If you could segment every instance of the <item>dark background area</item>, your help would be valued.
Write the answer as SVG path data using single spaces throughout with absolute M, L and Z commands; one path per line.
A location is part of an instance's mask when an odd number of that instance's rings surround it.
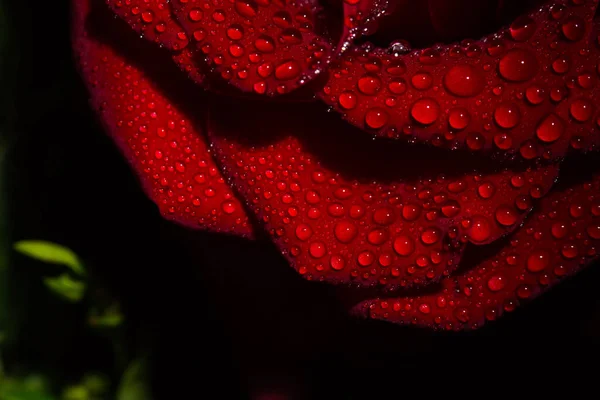
M 20 0 L 3 5 L 9 23 L 10 57 L 3 72 L 4 94 L 10 93 L 1 122 L 12 127 L 4 187 L 9 203 L 4 222 L 9 224 L 9 240 L 42 239 L 64 244 L 81 256 L 90 270 L 99 297 L 119 301 L 127 319 L 116 349 L 113 340 L 85 325 L 86 306 L 65 304 L 43 287 L 40 277 L 53 268 L 13 253 L 8 284 L 8 305 L 11 339 L 2 355 L 7 372 L 43 371 L 58 388 L 76 381 L 88 370 L 104 371 L 115 383 L 127 361 L 144 354 L 149 357 L 152 389 L 156 399 L 200 398 L 218 389 L 219 398 L 315 398 L 379 398 L 372 389 L 395 391 L 412 386 L 414 377 L 436 378 L 458 369 L 464 373 L 508 365 L 516 368 L 504 372 L 509 375 L 523 367 L 561 372 L 595 360 L 600 338 L 600 268 L 590 268 L 529 305 L 476 332 L 456 334 L 431 332 L 351 319 L 336 304 L 331 288 L 301 280 L 268 243 L 249 243 L 239 239 L 190 231 L 163 220 L 154 205 L 145 197 L 127 164 L 101 129 L 87 102 L 87 95 L 72 62 L 69 39 L 69 1 Z

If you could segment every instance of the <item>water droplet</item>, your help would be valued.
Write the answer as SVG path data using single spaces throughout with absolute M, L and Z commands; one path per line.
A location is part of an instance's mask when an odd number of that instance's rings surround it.
M 261 35 L 256 39 L 254 44 L 257 50 L 262 52 L 265 53 L 269 53 L 273 52 L 275 48 L 275 44 L 274 40 L 270 37 L 265 35 Z
M 563 22 L 562 26 L 562 30 L 563 34 L 568 40 L 573 41 L 579 41 L 584 37 L 585 33 L 585 21 L 581 18 L 577 16 L 570 16 Z
M 280 28 L 285 28 L 289 27 L 292 23 L 292 19 L 289 13 L 285 11 L 277 11 L 273 16 L 273 22 Z
M 351 91 L 345 91 L 340 94 L 338 101 L 340 105 L 343 109 L 350 110 L 355 108 L 357 104 L 357 97 L 355 93 Z
M 496 189 L 492 182 L 484 182 L 478 186 L 478 192 L 479 196 L 485 199 L 488 199 L 492 197 L 495 193 Z
M 430 245 L 434 244 L 439 241 L 441 237 L 441 233 L 439 229 L 435 227 L 429 227 L 424 230 L 421 234 L 421 241 L 426 245 Z
M 561 118 L 556 115 L 557 114 L 552 113 L 545 117 L 538 126 L 536 130 L 536 134 L 539 139 L 544 142 L 548 143 L 553 142 L 557 140 L 562 136 L 564 129 L 564 124 Z
M 494 115 L 494 119 L 498 125 L 502 128 L 507 129 L 513 128 L 519 123 L 521 118 L 521 114 L 519 108 L 516 104 L 512 103 L 505 103 L 498 106 L 495 110 Z
M 530 104 L 534 105 L 538 105 L 542 103 L 545 99 L 546 95 L 546 91 L 542 88 L 534 85 L 527 88 L 525 94 L 527 100 Z
M 278 65 L 275 70 L 275 77 L 280 80 L 287 80 L 295 78 L 299 76 L 301 70 L 300 66 L 298 62 L 294 60 L 287 60 Z
M 263 78 L 266 78 L 272 74 L 273 72 L 273 65 L 270 63 L 264 63 L 257 67 L 257 74 Z
M 596 222 L 589 225 L 586 230 L 589 236 L 593 239 L 600 239 L 600 224 Z
M 229 39 L 234 40 L 240 40 L 243 36 L 243 28 L 239 25 L 235 24 L 230 26 L 227 30 L 227 35 Z
M 236 0 L 235 5 L 235 9 L 237 13 L 244 17 L 249 18 L 255 17 L 257 13 L 257 5 L 251 0 Z
M 386 125 L 388 121 L 389 116 L 386 111 L 380 108 L 376 107 L 368 110 L 365 115 L 365 121 L 368 126 L 373 129 L 378 129 Z
M 237 58 L 241 57 L 244 53 L 244 48 L 241 46 L 237 44 L 233 44 L 229 46 L 229 52 L 231 56 Z
M 438 103 L 433 99 L 429 98 L 418 99 L 412 106 L 411 109 L 411 115 L 415 121 L 424 125 L 429 125 L 433 123 L 438 119 L 440 111 L 440 107 Z
M 550 262 L 550 255 L 545 251 L 538 250 L 532 252 L 528 257 L 526 266 L 529 271 L 534 272 L 539 272 L 547 268 Z
M 394 251 L 401 256 L 408 256 L 413 253 L 415 249 L 415 245 L 414 240 L 410 237 L 406 235 L 402 235 L 395 238 L 393 244 Z
M 314 258 L 320 258 L 324 256 L 326 252 L 326 244 L 320 241 L 315 241 L 310 244 L 309 249 L 309 254 Z
M 296 229 L 295 233 L 297 238 L 302 241 L 306 241 L 307 240 L 311 237 L 313 232 L 311 227 L 309 225 L 305 224 L 299 224 L 296 228 Z
M 516 41 L 521 42 L 528 40 L 535 33 L 536 27 L 536 22 L 530 17 L 525 15 L 516 19 L 511 25 L 509 30 L 512 38 Z
M 451 68 L 444 77 L 443 82 L 446 89 L 452 94 L 462 97 L 471 97 L 480 93 L 483 89 L 485 85 L 485 82 L 483 77 L 479 70 L 473 66 L 469 65 L 459 65 Z
M 578 253 L 578 247 L 571 243 L 569 243 L 562 246 L 561 253 L 565 258 L 570 259 L 577 257 Z
M 477 215 L 472 218 L 471 225 L 468 231 L 468 235 L 470 239 L 474 242 L 479 243 L 484 242 L 490 238 L 491 234 L 491 226 L 487 218 L 481 215 Z
M 378 93 L 381 88 L 381 80 L 375 75 L 368 74 L 363 76 L 359 79 L 357 84 L 358 88 L 363 94 L 370 95 L 374 95 Z
M 580 122 L 584 122 L 590 120 L 592 116 L 593 112 L 593 104 L 588 99 L 581 98 L 572 102 L 570 106 L 570 113 L 572 117 L 576 120 Z
M 302 34 L 298 29 L 292 28 L 286 28 L 288 29 L 283 30 L 280 37 L 283 43 L 289 45 L 298 44 L 302 42 L 303 38 Z
M 234 202 L 232 201 L 225 201 L 221 204 L 221 208 L 224 213 L 229 215 L 233 214 L 236 210 L 236 206 Z
M 457 202 L 453 200 L 449 200 L 446 204 L 443 205 L 441 209 L 442 213 L 445 217 L 450 218 L 454 217 L 460 213 L 460 204 Z
M 502 77 L 507 80 L 517 82 L 521 82 L 526 81 L 534 77 L 538 70 L 538 62 L 534 54 L 528 50 L 520 49 L 512 49 L 499 61 L 499 72 Z
M 357 257 L 357 261 L 360 266 L 365 267 L 371 265 L 374 261 L 375 256 L 374 255 L 371 251 L 365 250 L 367 251 L 362 251 Z
M 519 150 L 520 153 L 523 158 L 528 160 L 536 158 L 538 154 L 538 147 L 536 143 L 532 140 L 525 140 L 527 141 L 523 142 Z
M 203 41 L 206 36 L 206 33 L 204 29 L 198 29 L 193 32 L 193 39 L 199 42 Z
M 407 90 L 407 86 L 405 80 L 401 78 L 396 78 L 391 80 L 388 86 L 389 91 L 395 94 L 402 94 Z
M 141 17 L 143 22 L 147 23 L 151 23 L 154 19 L 154 15 L 153 12 L 148 10 L 143 12 L 142 13 Z
M 398 76 L 402 75 L 406 72 L 407 68 L 405 63 L 401 60 L 394 60 L 390 62 L 386 68 L 386 72 L 391 75 L 394 76 Z
M 200 21 L 203 17 L 203 13 L 201 9 L 195 8 L 191 10 L 190 11 L 188 15 L 190 20 L 194 22 L 196 22 Z
M 440 55 L 438 51 L 434 49 L 431 48 L 423 50 L 419 56 L 419 60 L 422 64 L 427 65 L 434 65 L 439 63 L 440 59 Z
M 338 271 L 342 270 L 345 266 L 345 262 L 344 258 L 340 255 L 332 255 L 330 259 L 330 265 L 332 269 Z
M 568 72 L 570 67 L 570 63 L 567 57 L 565 56 L 560 56 L 554 60 L 552 64 L 552 68 L 555 73 L 560 74 L 564 74 Z
M 348 243 L 352 241 L 356 236 L 358 232 L 356 227 L 352 222 L 344 221 L 339 223 L 335 225 L 334 232 L 335 236 L 340 242 L 344 243 Z
M 485 140 L 484 136 L 479 133 L 474 132 L 470 132 L 466 137 L 466 143 L 468 148 L 472 150 L 480 150 L 484 147 L 485 143 Z
M 212 15 L 212 19 L 216 22 L 222 22 L 225 20 L 226 16 L 225 12 L 222 10 L 215 10 Z
M 495 144 L 498 149 L 505 150 L 509 150 L 512 146 L 512 137 L 508 134 L 504 133 L 500 133 L 495 135 L 493 139 Z
M 367 241 L 372 244 L 375 245 L 380 245 L 384 243 L 387 239 L 387 234 L 384 230 L 380 229 L 373 229 L 367 236 Z
M 525 299 L 531 297 L 532 293 L 532 290 L 530 286 L 528 285 L 520 285 L 517 289 L 517 296 L 522 299 Z
M 426 90 L 430 88 L 432 86 L 433 80 L 432 76 L 429 73 L 425 72 L 419 72 L 412 76 L 411 81 L 412 84 L 415 89 L 420 90 Z
M 564 5 L 560 4 L 556 4 L 552 6 L 550 10 L 551 16 L 553 19 L 558 20 L 564 17 L 564 14 L 566 9 Z
M 468 111 L 464 108 L 455 108 L 451 110 L 450 109 L 448 121 L 451 128 L 458 130 L 465 129 L 468 125 L 470 121 L 470 115 Z
M 517 221 L 518 216 L 517 212 L 513 207 L 506 205 L 502 205 L 497 208 L 495 213 L 495 217 L 497 221 L 500 225 L 506 226 L 510 226 L 514 225 Z
M 421 213 L 421 207 L 417 204 L 410 204 L 410 203 L 405 205 L 402 209 L 402 217 L 407 221 L 413 221 L 417 219 L 420 215 Z
M 395 220 L 395 216 L 394 211 L 390 208 L 386 207 L 382 207 L 375 210 L 373 214 L 373 220 L 376 224 L 380 225 L 385 226 L 391 225 Z

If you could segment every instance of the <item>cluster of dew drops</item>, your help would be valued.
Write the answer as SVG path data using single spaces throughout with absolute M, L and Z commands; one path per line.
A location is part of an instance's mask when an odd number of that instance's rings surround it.
M 356 87 L 344 90 L 334 98 L 335 105 L 344 113 L 364 112 L 364 126 L 374 130 L 387 130 L 388 135 L 395 136 L 400 134 L 388 110 L 399 105 L 398 97 L 404 95 L 410 88 L 420 91 L 432 89 L 434 77 L 426 71 L 417 72 L 407 80 L 403 76 L 407 71 L 407 67 L 401 56 L 411 49 L 407 43 L 400 41 L 392 44 L 385 57 L 367 55 L 374 49 L 370 45 L 362 49 L 366 60 L 362 66 L 366 72 L 356 80 Z M 495 67 L 500 78 L 509 83 L 523 84 L 535 77 L 539 70 L 540 62 L 533 49 L 517 47 L 507 50 L 503 32 L 485 41 L 483 45 L 466 40 L 459 46 L 451 46 L 447 51 L 450 58 L 462 56 L 464 51 L 469 58 L 476 59 L 485 52 L 491 57 L 499 59 Z M 583 71 L 572 77 L 567 74 L 575 67 L 567 56 L 560 55 L 551 62 L 550 69 L 556 75 L 565 77 L 565 87 L 547 88 L 537 84 L 530 84 L 518 97 L 530 106 L 537 106 L 549 100 L 557 104 L 568 98 L 569 89 L 577 87 L 582 90 L 593 90 L 595 83 L 594 71 Z M 442 78 L 443 88 L 447 93 L 463 99 L 473 98 L 481 93 L 486 85 L 486 79 L 481 70 L 472 63 L 449 67 Z M 493 122 L 503 130 L 493 136 L 492 141 L 496 148 L 503 151 L 512 150 L 514 143 L 508 131 L 518 127 L 523 118 L 523 112 L 515 102 L 503 102 L 493 110 Z M 550 20 L 559 21 L 559 35 L 570 44 L 583 40 L 586 33 L 586 21 L 578 15 L 567 15 L 567 6 L 555 3 L 548 10 Z M 444 109 L 435 98 L 419 96 L 409 107 L 408 112 L 413 121 L 421 126 L 427 127 L 439 121 Z M 548 113 L 537 125 L 535 136 L 541 143 L 550 144 L 561 138 L 568 123 L 555 113 Z M 539 28 L 535 20 L 528 16 L 521 16 L 505 31 L 514 44 L 529 41 Z M 446 140 L 454 139 L 455 133 L 467 129 L 471 121 L 470 111 L 462 106 L 449 109 L 446 122 L 450 130 L 444 133 Z M 595 108 L 592 99 L 579 95 L 569 103 L 569 115 L 575 122 L 584 123 L 591 122 Z M 436 66 L 441 62 L 443 48 L 433 47 L 419 52 L 418 61 L 425 66 Z M 479 132 L 468 132 L 464 143 L 472 150 L 481 150 L 486 144 L 487 138 Z M 533 159 L 539 155 L 538 145 L 530 140 L 520 144 L 519 152 L 524 159 Z M 570 145 L 577 150 L 584 147 L 585 138 L 575 135 L 570 139 Z M 380 94 L 383 88 L 389 93 L 384 100 L 373 106 L 368 105 L 373 97 Z M 504 87 L 499 84 L 492 88 L 492 93 L 498 97 L 503 93 Z M 406 135 L 413 132 L 412 122 L 400 128 Z M 324 91 L 327 96 L 337 90 L 334 83 L 330 86 L 325 86 Z M 588 57 L 591 50 L 582 46 L 579 56 Z M 360 101 L 367 101 L 367 108 L 357 112 Z M 570 0 L 574 6 L 584 5 L 584 0 Z M 600 114 L 596 118 L 596 129 L 600 128 Z M 484 68 L 487 72 L 495 66 L 487 63 Z M 596 62 L 596 72 L 600 76 L 600 62 Z M 382 67 L 385 68 L 386 78 L 381 80 Z M 555 42 L 550 44 L 550 50 L 556 46 Z M 483 130 L 492 130 L 489 124 Z M 600 36 L 595 45 L 600 46 Z M 435 144 L 442 144 L 440 137 Z M 543 156 L 550 157 L 551 153 L 547 152 Z
M 309 73 L 315 75 L 320 73 L 320 66 L 328 61 L 327 45 L 323 40 L 313 33 L 314 11 L 312 7 L 287 7 L 283 0 L 232 0 L 233 5 L 225 4 L 220 0 L 196 3 L 190 0 L 172 0 L 180 3 L 184 14 L 182 23 L 185 27 L 190 26 L 191 38 L 210 64 L 219 68 L 222 78 L 229 80 L 249 81 L 253 91 L 260 94 L 273 91 L 279 94 L 287 93 L 291 88 L 289 81 L 303 85 Z M 140 16 L 142 23 L 151 24 L 154 20 L 154 13 L 149 9 L 143 11 L 137 6 L 133 6 L 131 13 Z M 155 32 L 159 34 L 165 32 L 166 25 L 161 22 L 154 25 Z M 183 30 L 176 35 L 183 42 L 189 38 Z M 311 35 L 311 41 L 304 38 L 307 34 Z M 181 48 L 181 44 L 175 44 L 174 49 Z M 274 85 L 268 82 L 274 77 Z M 293 10 L 293 17 L 288 10 Z M 278 6 L 273 8 L 271 3 Z M 269 89 L 270 84 L 275 86 Z
M 449 291 L 428 298 L 406 299 L 384 299 L 370 305 L 372 317 L 387 319 L 399 314 L 402 322 L 417 322 L 422 321 L 431 326 L 440 326 L 449 330 L 458 327 L 452 321 L 475 326 L 482 321 L 472 315 L 481 313 L 484 320 L 493 321 L 503 312 L 512 312 L 521 301 L 526 301 L 566 276 L 573 274 L 578 268 L 587 264 L 591 258 L 597 256 L 597 244 L 600 239 L 600 197 L 597 193 L 600 188 L 600 179 L 597 175 L 593 183 L 587 183 L 547 202 L 548 207 L 544 213 L 536 216 L 537 226 L 525 226 L 497 256 L 483 263 L 468 277 L 459 282 Z M 551 239 L 552 247 L 537 246 L 535 242 Z M 518 273 L 516 277 L 509 276 L 512 270 Z M 464 297 L 462 301 L 456 301 L 456 295 Z

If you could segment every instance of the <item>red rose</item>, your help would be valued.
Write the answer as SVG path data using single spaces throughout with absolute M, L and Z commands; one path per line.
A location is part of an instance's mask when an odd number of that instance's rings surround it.
M 599 25 L 595 15 L 599 0 L 518 1 L 434 0 L 418 2 L 396 0 L 386 9 L 369 0 L 290 1 L 278 0 L 112 0 L 74 0 L 74 46 L 82 74 L 106 128 L 137 172 L 146 191 L 166 217 L 190 227 L 253 237 L 267 233 L 298 273 L 308 279 L 350 286 L 343 294 L 353 312 L 373 318 L 444 329 L 474 329 L 534 297 L 596 259 L 600 235 L 600 178 L 596 148 L 600 142 Z M 385 48 L 359 42 L 367 40 L 391 45 Z

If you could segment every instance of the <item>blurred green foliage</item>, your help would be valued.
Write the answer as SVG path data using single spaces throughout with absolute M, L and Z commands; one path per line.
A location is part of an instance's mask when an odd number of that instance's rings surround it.
M 45 377 L 38 375 L 31 375 L 21 378 L 0 374 L 0 400 L 104 400 L 114 398 L 118 400 L 151 400 L 151 395 L 148 386 L 144 360 L 134 359 L 126 368 L 120 381 L 114 391 L 116 393 L 110 393 L 111 383 L 105 376 L 97 374 L 86 374 L 79 383 L 67 386 L 61 389 L 59 397 L 55 397 L 56 390 L 52 391 Z M 88 286 L 85 267 L 78 256 L 69 248 L 51 242 L 34 240 L 16 242 L 13 247 L 18 252 L 41 262 L 60 265 L 66 268 L 71 272 L 64 272 L 55 277 L 46 277 L 42 280 L 50 291 L 59 297 L 72 303 L 83 302 Z M 120 312 L 118 304 L 114 303 L 102 311 L 91 300 L 88 321 L 89 325 L 96 328 L 118 328 L 123 322 L 124 317 Z M 118 340 L 118 336 L 112 336 L 110 340 Z
M 59 244 L 38 240 L 25 240 L 15 243 L 14 247 L 16 251 L 41 261 L 48 263 L 63 265 L 69 268 L 78 275 L 83 276 L 85 275 L 85 270 L 78 257 L 72 250 Z

